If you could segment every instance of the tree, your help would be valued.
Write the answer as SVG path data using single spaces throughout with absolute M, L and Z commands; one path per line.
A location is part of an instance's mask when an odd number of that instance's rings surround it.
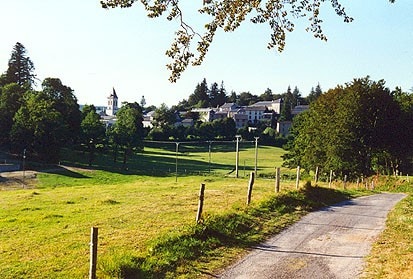
M 174 125 L 177 121 L 175 112 L 171 109 L 169 109 L 165 103 L 162 103 L 161 106 L 156 109 L 155 110 L 152 123 L 153 127 L 149 133 L 148 138 L 155 140 L 167 140 L 171 137 L 173 137 L 174 129 Z
M 217 132 L 218 132 L 214 126 L 213 122 L 204 122 L 199 125 L 199 128 L 198 132 L 201 139 L 206 140 L 212 140 L 216 138 L 217 136 Z
M 219 89 L 218 94 L 215 99 L 216 104 L 219 106 L 220 106 L 227 102 L 227 99 L 226 90 L 224 86 L 224 82 L 222 81 Z
M 41 92 L 30 91 L 24 94 L 23 103 L 13 118 L 13 124 L 10 136 L 11 137 L 12 149 L 18 152 L 25 149 L 39 159 L 48 162 L 57 162 L 60 149 L 63 145 L 63 140 L 65 132 L 65 127 L 61 113 L 55 109 L 50 99 L 45 93 Z
M 96 107 L 93 105 L 84 105 L 83 109 L 82 107 L 81 116 L 82 121 L 90 112 L 95 112 L 96 114 Z
M 23 95 L 27 91 L 16 83 L 11 83 L 4 86 L 5 87 L 0 87 L 0 143 L 9 143 L 9 137 L 10 133 L 13 123 L 13 118 L 15 114 L 19 109 L 22 104 L 23 100 Z
M 96 108 L 92 105 L 88 106 L 85 106 L 82 111 L 82 119 L 80 127 L 81 127 L 81 138 L 82 142 L 87 148 L 89 152 L 89 165 L 90 167 L 93 161 L 96 148 L 97 145 L 102 143 L 104 139 L 105 135 L 105 128 L 104 124 L 100 120 L 100 116 L 96 112 Z
M 287 92 L 283 94 L 283 99 L 282 106 L 280 114 L 280 121 L 291 121 L 292 119 L 292 109 L 294 105 L 294 97 L 291 91 L 291 87 L 289 86 L 288 85 Z
M 413 135 L 413 93 L 402 92 L 401 88 L 396 88 L 392 93 L 394 98 L 400 107 L 401 111 L 401 115 L 398 121 L 398 125 L 400 126 L 400 130 L 405 134 L 400 135 L 400 138 L 404 140 L 400 142 L 396 142 L 396 146 L 395 146 L 400 154 L 400 157 L 404 159 L 400 161 L 400 170 L 405 173 L 412 171 L 412 167 L 409 162 L 412 162 L 413 154 L 413 137 L 410 135 Z
M 11 57 L 8 62 L 8 68 L 6 72 L 0 79 L 0 86 L 11 83 L 16 83 L 21 86 L 28 88 L 26 89 L 31 88 L 35 81 L 36 76 L 33 72 L 35 68 L 33 63 L 29 57 L 27 56 L 27 52 L 25 48 L 21 43 L 17 42 L 13 49 L 12 54 L 11 52 Z
M 134 150 L 143 150 L 143 135 L 144 133 L 142 121 L 143 122 L 142 111 L 138 103 L 124 103 L 117 113 L 117 121 L 113 125 L 113 126 L 110 130 L 110 135 L 115 146 L 115 151 L 117 146 L 122 147 L 124 152 L 123 162 L 124 166 L 126 166 L 128 155 Z
M 265 101 L 272 101 L 273 99 L 273 94 L 271 89 L 269 88 L 267 88 L 263 94 L 259 96 L 260 100 Z
M 101 0 L 102 8 L 130 7 L 136 2 L 141 2 L 151 19 L 165 15 L 168 20 L 176 20 L 180 23 L 174 41 L 166 54 L 172 61 L 166 66 L 171 72 L 169 81 L 176 82 L 188 65 L 200 65 L 203 61 L 208 50 L 214 39 L 216 32 L 220 29 L 226 32 L 236 30 L 247 17 L 255 24 L 267 24 L 271 30 L 270 40 L 267 48 L 277 48 L 280 53 L 285 48 L 286 34 L 295 30 L 295 21 L 302 18 L 308 19 L 309 24 L 305 31 L 311 32 L 316 38 L 326 41 L 327 39 L 322 28 L 322 22 L 320 15 L 323 3 L 329 2 L 334 12 L 346 22 L 350 22 L 354 19 L 347 15 L 343 6 L 336 0 L 323 1 L 319 0 L 300 0 L 278 1 L 271 0 L 263 1 L 235 1 L 219 0 L 215 1 L 205 0 L 202 7 L 198 10 L 200 14 L 210 17 L 210 21 L 204 24 L 206 33 L 201 34 L 185 21 L 183 13 L 185 3 L 178 0 L 170 1 L 148 1 L 126 0 Z M 193 41 L 197 41 L 196 47 L 193 47 Z
M 182 99 L 184 100 L 179 101 L 177 105 L 172 106 L 172 109 L 175 111 L 187 111 L 191 109 L 191 105 L 190 107 L 189 103 L 186 99 Z
M 204 78 L 202 82 L 200 84 L 198 83 L 194 91 L 194 93 L 189 96 L 188 101 L 189 105 L 192 107 L 205 108 L 209 106 L 209 91 L 206 79 Z
M 294 107 L 301 104 L 303 100 L 303 99 L 299 90 L 297 86 L 296 85 L 292 93 L 293 99 L 293 105 Z
M 252 94 L 249 92 L 244 92 L 240 93 L 237 99 L 237 104 L 241 106 L 248 106 L 257 102 L 258 101 L 258 97 L 257 96 Z
M 174 112 L 175 111 L 170 110 L 165 103 L 162 103 L 160 107 L 156 109 L 154 114 L 153 116 L 153 120 L 152 122 L 153 126 L 161 129 L 165 128 L 167 126 L 174 125 L 176 121 L 176 116 Z
M 217 98 L 219 93 L 219 90 L 218 85 L 215 81 L 214 84 L 213 82 L 209 91 L 209 100 L 210 106 L 214 108 L 218 106 L 219 106 Z
M 321 87 L 319 83 L 318 83 L 315 89 L 313 88 L 312 88 L 310 93 L 306 98 L 307 103 L 309 104 L 315 101 L 322 93 Z
M 222 81 L 220 86 L 219 87 L 217 82 L 212 83 L 211 87 L 208 91 L 209 103 L 211 107 L 218 107 L 224 104 L 227 100 L 226 91 L 224 86 L 224 82 Z
M 239 97 L 236 93 L 235 91 L 231 91 L 230 96 L 229 96 L 227 101 L 233 103 L 239 103 Z
M 220 135 L 223 139 L 230 140 L 234 139 L 236 134 L 237 129 L 236 128 L 236 124 L 233 118 L 225 117 L 227 118 L 225 118 L 221 120 L 222 130 L 222 134 Z
M 368 78 L 356 79 L 344 86 L 338 86 L 319 97 L 310 107 L 309 111 L 298 116 L 294 120 L 292 133 L 295 138 L 289 147 L 289 152 L 285 157 L 287 165 L 292 166 L 298 164 L 307 170 L 314 170 L 317 166 L 328 170 L 333 169 L 340 177 L 349 176 L 368 175 L 374 172 L 383 172 L 396 171 L 400 163 L 406 157 L 402 150 L 411 150 L 411 141 L 401 142 L 397 139 L 404 138 L 409 139 L 413 136 L 411 128 L 407 129 L 408 122 L 400 123 L 403 118 L 402 110 L 391 93 L 385 86 L 384 81 L 372 81 Z
M 81 114 L 77 100 L 71 88 L 67 86 L 62 84 L 61 80 L 57 78 L 46 78 L 42 83 L 42 87 L 43 91 L 49 98 L 52 103 L 54 108 L 62 115 L 63 119 L 63 123 L 66 127 L 64 141 L 67 142 L 76 140 L 76 136 L 79 135 L 80 130 Z

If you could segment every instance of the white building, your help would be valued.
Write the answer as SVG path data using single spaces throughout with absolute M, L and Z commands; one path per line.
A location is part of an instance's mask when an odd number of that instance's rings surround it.
M 290 132 L 291 126 L 292 126 L 292 122 L 290 121 L 279 121 L 281 122 L 277 122 L 277 126 L 276 131 L 283 136 L 287 136 Z
M 143 116 L 143 122 L 142 120 L 143 127 L 147 128 L 151 128 L 153 127 L 152 122 L 154 118 L 153 118 L 155 111 L 151 111 L 149 112 L 144 115 Z
M 244 108 L 246 114 L 250 123 L 256 123 L 260 121 L 263 117 L 264 114 L 267 109 L 265 106 L 249 106 Z
M 199 115 L 199 120 L 203 122 L 210 122 L 214 120 L 215 110 L 211 108 L 195 108 L 190 111 L 200 114 Z
M 276 99 L 278 100 L 268 101 L 261 101 L 251 105 L 248 107 L 265 107 L 269 110 L 271 110 L 278 114 L 282 113 L 281 112 L 282 99 Z
M 107 99 L 108 99 L 107 107 L 106 109 L 106 113 L 108 116 L 112 116 L 116 115 L 116 114 L 118 110 L 118 97 L 114 88 L 113 87 L 113 91 Z

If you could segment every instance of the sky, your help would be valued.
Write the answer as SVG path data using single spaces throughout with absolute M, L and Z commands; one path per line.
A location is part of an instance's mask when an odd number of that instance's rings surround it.
M 132 8 L 103 10 L 97 0 L 0 0 L 0 72 L 5 72 L 14 45 L 19 42 L 25 46 L 36 68 L 35 72 L 40 81 L 48 77 L 60 78 L 63 84 L 72 88 L 80 104 L 106 105 L 107 98 L 115 87 L 120 102 L 139 102 L 144 95 L 147 105 L 158 106 L 163 103 L 171 107 L 192 94 L 197 84 L 205 78 L 209 84 L 223 82 L 227 92 L 248 92 L 260 96 L 268 87 L 275 93 L 284 93 L 289 86 L 298 88 L 304 97 L 319 83 L 323 91 L 368 75 L 373 80 L 385 79 L 388 88 L 393 89 L 397 86 L 409 93 L 413 87 L 413 6 L 411 0 L 397 0 L 394 5 L 385 0 L 340 0 L 348 14 L 354 18 L 353 23 L 345 23 L 335 14 L 327 0 L 323 5 L 320 17 L 324 20 L 323 29 L 328 38 L 327 42 L 321 41 L 305 31 L 307 21 L 298 20 L 294 32 L 287 34 L 285 50 L 281 53 L 267 49 L 271 31 L 267 25 L 257 25 L 246 21 L 236 32 L 228 33 L 219 31 L 202 65 L 188 68 L 177 83 L 168 82 L 169 73 L 165 66 L 170 60 L 165 54 L 179 25 L 175 20 L 170 22 L 163 18 L 149 19 L 139 1 Z M 202 34 L 202 25 L 208 19 L 195 12 L 202 4 L 201 0 L 182 1 L 185 20 Z

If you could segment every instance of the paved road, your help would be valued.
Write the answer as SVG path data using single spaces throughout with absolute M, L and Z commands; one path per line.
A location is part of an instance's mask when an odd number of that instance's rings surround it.
M 404 198 L 405 194 L 392 194 L 384 193 L 365 197 L 358 198 L 328 207 L 322 210 L 308 214 L 295 224 L 261 245 L 257 246 L 244 258 L 218 277 L 225 278 L 271 279 L 276 278 L 315 278 L 319 279 L 326 278 L 357 278 L 363 270 L 364 257 L 368 254 L 375 239 L 384 228 L 387 215 L 397 202 Z

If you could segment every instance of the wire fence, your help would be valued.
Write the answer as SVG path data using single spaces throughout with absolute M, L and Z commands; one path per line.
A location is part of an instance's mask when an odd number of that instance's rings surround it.
M 284 153 L 281 149 L 267 146 L 260 146 L 257 141 L 246 141 L 242 140 L 238 141 L 209 141 L 187 142 L 149 141 L 144 141 L 144 150 L 143 154 L 152 157 L 152 171 L 156 172 L 165 172 L 178 175 L 192 175 L 190 174 L 205 175 L 209 174 L 218 175 L 230 175 L 246 177 L 250 171 L 257 168 L 257 172 L 262 176 L 275 176 L 275 167 L 280 167 L 282 163 L 281 155 Z

